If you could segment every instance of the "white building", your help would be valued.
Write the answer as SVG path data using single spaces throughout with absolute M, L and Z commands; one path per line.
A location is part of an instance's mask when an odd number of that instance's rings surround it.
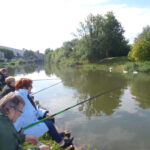
M 5 59 L 4 54 L 4 53 L 0 51 L 0 59 Z
M 17 49 L 4 46 L 0 46 L 0 48 L 12 50 L 10 51 L 14 51 L 13 52 L 15 56 L 21 55 L 19 56 L 23 56 L 24 52 L 24 50 Z

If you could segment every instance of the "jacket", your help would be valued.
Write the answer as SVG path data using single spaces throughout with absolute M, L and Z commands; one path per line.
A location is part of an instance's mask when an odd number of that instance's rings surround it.
M 0 110 L 0 150 L 23 150 L 22 146 L 21 145 L 25 140 L 25 135 L 20 133 L 17 133 L 16 129 L 14 128 L 13 124 L 9 119 L 4 112 L 5 111 Z M 32 148 L 32 150 L 39 150 L 39 148 Z
M 5 80 L 6 76 L 0 72 L 0 86 L 7 84 L 5 82 Z
M 16 91 L 16 94 L 20 95 L 23 99 L 25 103 L 25 106 L 24 106 L 22 115 L 20 116 L 14 124 L 15 127 L 17 131 L 19 131 L 24 127 L 32 123 L 39 121 L 38 118 L 43 117 L 47 111 L 47 110 L 40 109 L 36 108 L 36 110 L 34 106 L 33 106 L 28 98 L 28 90 L 26 89 L 20 89 Z M 49 130 L 45 123 L 41 122 L 43 123 L 41 123 L 30 128 L 24 131 L 25 134 L 30 135 L 34 135 L 38 137 L 42 136 L 45 133 Z
M 15 88 L 8 84 L 9 85 L 5 85 L 0 95 L 0 99 L 1 98 L 6 95 L 10 92 L 14 92 L 15 90 Z

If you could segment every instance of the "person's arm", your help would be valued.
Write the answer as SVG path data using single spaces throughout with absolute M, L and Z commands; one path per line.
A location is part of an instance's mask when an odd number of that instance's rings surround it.
M 45 117 L 48 112 L 49 114 L 49 111 L 39 108 L 37 108 L 38 116 L 39 117 Z

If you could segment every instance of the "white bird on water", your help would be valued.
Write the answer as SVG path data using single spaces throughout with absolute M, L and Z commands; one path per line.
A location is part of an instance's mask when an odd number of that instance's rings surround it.
M 138 72 L 137 71 L 133 71 L 133 74 L 138 74 Z
M 127 70 L 123 70 L 124 75 L 125 74 L 129 72 Z
M 112 68 L 110 66 L 109 71 L 110 72 L 112 72 Z

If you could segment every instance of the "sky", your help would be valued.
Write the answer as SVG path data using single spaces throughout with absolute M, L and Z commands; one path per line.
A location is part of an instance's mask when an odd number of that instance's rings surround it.
M 144 26 L 150 25 L 150 0 L 0 0 L 0 45 L 15 48 L 20 49 L 24 48 L 34 50 L 39 50 L 40 52 L 44 52 L 46 48 L 55 49 L 62 46 L 63 42 L 68 41 L 73 39 L 74 37 L 72 33 L 76 33 L 77 28 L 79 27 L 79 23 L 84 21 L 91 12 L 94 15 L 99 14 L 104 15 L 109 11 L 113 11 L 115 16 L 122 25 L 125 31 L 124 36 L 128 39 L 130 43 L 133 43 L 134 39 L 142 30 Z

